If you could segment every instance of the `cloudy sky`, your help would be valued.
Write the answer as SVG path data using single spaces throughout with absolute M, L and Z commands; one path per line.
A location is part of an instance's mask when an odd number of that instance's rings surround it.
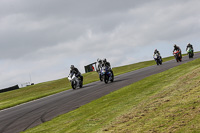
M 30 74 L 32 82 L 38 83 L 62 78 L 68 76 L 70 64 L 73 64 L 84 74 L 84 65 L 95 62 L 97 58 L 107 58 L 113 67 L 119 66 L 152 59 L 153 51 L 157 48 L 163 57 L 172 56 L 173 45 L 175 43 L 181 47 L 183 52 L 185 52 L 185 48 L 188 42 L 193 44 L 195 51 L 200 50 L 200 1 L 198 0 L 125 0 L 36 0 L 1 0 L 0 5 L 0 88 L 8 87 L 17 84 L 21 84 L 30 81 Z

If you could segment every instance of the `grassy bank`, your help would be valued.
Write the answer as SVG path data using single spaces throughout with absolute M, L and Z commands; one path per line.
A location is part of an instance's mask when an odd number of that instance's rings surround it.
M 112 133 L 121 132 L 169 132 L 200 132 L 200 59 L 184 64 L 161 73 L 153 75 L 133 84 L 116 91 L 66 114 L 60 116 L 48 122 L 42 124 L 34 128 L 27 130 L 26 133 L 46 132 L 50 133 L 87 132 L 114 132 Z
M 62 78 L 64 79 L 60 79 L 52 81 L 42 83 L 34 85 L 35 86 L 30 86 L 16 90 L 8 92 L 2 93 L 0 93 L 0 110 L 3 109 L 7 108 L 23 103 L 33 100 L 50 95 L 63 91 L 70 89 L 71 89 L 70 83 L 69 82 L 67 78 Z M 132 64 L 124 66 L 113 68 L 113 73 L 114 71 L 115 76 L 121 74 L 132 71 L 149 66 L 154 65 L 155 65 L 155 61 L 151 60 L 153 61 L 139 62 L 141 63 Z M 93 72 L 89 73 L 83 74 L 84 78 L 84 84 L 86 84 L 100 80 L 98 79 L 98 75 L 96 72 Z M 173 59 L 175 57 L 168 57 L 163 59 L 166 61 Z

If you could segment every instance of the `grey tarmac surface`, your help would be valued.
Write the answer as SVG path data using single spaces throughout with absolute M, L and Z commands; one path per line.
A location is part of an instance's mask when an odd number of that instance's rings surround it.
M 81 106 L 112 92 L 126 86 L 131 84 L 151 75 L 159 73 L 169 69 L 176 66 L 186 63 L 195 59 L 200 58 L 200 53 L 196 53 L 193 59 L 189 59 L 188 56 L 183 57 L 183 61 L 180 63 L 178 63 L 174 60 L 162 63 L 164 64 L 160 66 L 156 65 L 144 68 L 124 74 L 116 76 L 114 82 L 106 84 L 103 82 L 98 81 L 85 85 L 82 89 L 72 90 L 72 89 L 59 93 L 30 102 L 13 107 L 6 109 L 0 111 L 0 133 L 17 133 L 21 131 L 24 131 L 28 129 L 50 120 L 55 117 L 59 115 L 63 114 L 78 108 Z

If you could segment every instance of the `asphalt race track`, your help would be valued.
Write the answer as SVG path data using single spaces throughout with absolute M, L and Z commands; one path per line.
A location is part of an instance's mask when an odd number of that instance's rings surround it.
M 23 104 L 7 109 L 0 111 L 0 133 L 17 133 L 21 131 L 25 131 L 26 129 L 31 128 L 38 125 L 42 123 L 50 120 L 58 115 L 66 113 L 92 101 L 123 87 L 131 84 L 151 75 L 162 72 L 171 68 L 195 59 L 200 58 L 200 53 L 194 55 L 194 59 L 189 59 L 188 56 L 183 57 L 183 61 L 180 63 L 178 63 L 174 60 L 169 61 L 164 63 L 160 66 L 155 65 L 120 75 L 115 77 L 115 82 L 106 84 L 100 81 L 92 83 L 85 85 L 82 89 L 72 90 L 72 89 L 56 94 L 43 98 Z

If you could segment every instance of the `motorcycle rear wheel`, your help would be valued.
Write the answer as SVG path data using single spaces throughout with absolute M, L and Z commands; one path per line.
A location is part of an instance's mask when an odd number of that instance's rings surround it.
M 83 86 L 83 84 L 81 80 L 80 83 L 79 87 L 82 88 Z
M 179 60 L 180 59 L 176 58 L 176 61 L 179 62 Z
M 112 71 L 112 77 L 111 82 L 115 81 L 114 80 L 114 75 Z

